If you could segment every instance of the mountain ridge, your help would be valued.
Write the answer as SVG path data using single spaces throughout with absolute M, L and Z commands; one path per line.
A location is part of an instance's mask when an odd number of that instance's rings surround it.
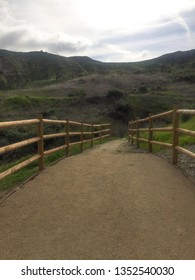
M 85 76 L 92 73 L 99 72 L 103 73 L 106 71 L 111 71 L 115 70 L 120 71 L 126 71 L 130 73 L 149 70 L 152 74 L 153 71 L 170 71 L 170 67 L 176 67 L 180 69 L 184 68 L 194 70 L 195 68 L 195 49 L 187 51 L 179 51 L 167 54 L 148 60 L 136 62 L 101 62 L 93 59 L 87 56 L 77 56 L 67 57 L 49 53 L 42 51 L 18 52 L 0 49 L 0 90 L 19 88 L 33 81 L 41 81 L 43 80 L 57 82 L 70 80 L 79 77 Z

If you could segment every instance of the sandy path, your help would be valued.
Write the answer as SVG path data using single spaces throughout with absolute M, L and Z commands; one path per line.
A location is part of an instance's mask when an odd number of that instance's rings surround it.
M 195 259 L 195 186 L 174 167 L 161 158 L 149 154 L 127 153 L 128 145 L 125 140 L 116 140 L 88 150 L 81 154 L 62 160 L 55 165 L 48 168 L 33 180 L 29 182 L 0 205 L 0 259 Z

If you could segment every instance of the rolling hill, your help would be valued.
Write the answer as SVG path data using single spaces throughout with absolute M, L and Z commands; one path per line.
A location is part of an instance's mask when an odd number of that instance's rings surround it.
M 1 121 L 34 118 L 37 113 L 41 113 L 47 118 L 62 119 L 67 118 L 89 122 L 104 122 L 111 121 L 116 135 L 122 136 L 126 134 L 126 129 L 128 120 L 138 117 L 145 118 L 150 112 L 155 114 L 171 109 L 173 105 L 177 105 L 181 108 L 195 108 L 195 50 L 167 54 L 157 58 L 145 61 L 129 63 L 105 63 L 97 61 L 85 56 L 65 57 L 44 52 L 33 52 L 23 53 L 0 50 L 0 117 Z
M 27 53 L 13 52 L 4 50 L 0 50 L 0 89 L 4 89 L 17 88 L 22 86 L 32 81 L 41 80 L 54 80 L 58 81 L 61 80 L 66 80 L 81 76 L 86 74 L 86 71 L 79 64 L 64 57 L 51 54 L 44 52 L 31 52 Z
M 145 61 L 130 63 L 105 63 L 94 60 L 88 57 L 77 56 L 75 57 L 64 57 L 43 52 L 36 52 L 22 53 L 0 50 L 0 121 L 18 120 L 35 118 L 38 113 L 42 113 L 44 118 L 57 119 L 69 119 L 93 123 L 106 122 L 112 122 L 113 135 L 121 137 L 125 136 L 127 132 L 127 126 L 128 120 L 147 117 L 149 113 L 155 114 L 172 109 L 173 105 L 183 108 L 195 109 L 195 50 L 164 55 L 157 58 Z M 25 140 L 28 134 L 35 138 L 36 133 L 34 128 L 17 128 L 13 128 L 0 131 L 0 146 L 5 146 L 13 142 Z M 45 133 L 49 134 L 54 128 L 56 133 L 60 131 L 61 127 L 54 127 L 52 125 L 47 127 Z M 185 118 L 181 121 L 190 121 L 193 125 L 195 120 L 189 120 Z M 52 147 L 54 144 L 52 140 L 46 143 Z M 17 157 L 19 155 L 12 153 L 11 158 Z M 33 151 L 29 150 L 23 154 L 32 152 Z M 166 120 L 168 125 L 170 120 Z M 9 157 L 4 160 L 10 160 Z
M 97 61 L 85 56 L 65 57 L 41 51 L 23 53 L 21 52 L 15 52 L 4 50 L 0 50 L 0 89 L 11 89 L 23 87 L 34 81 L 45 81 L 45 83 L 53 83 L 70 80 L 80 77 L 86 76 L 93 73 L 97 73 L 104 74 L 115 71 L 129 73 L 129 74 L 152 73 L 171 73 L 176 71 L 178 75 L 174 76 L 176 80 L 184 80 L 195 82 L 195 50 L 167 54 L 157 58 L 141 62 L 125 63 L 105 63 Z

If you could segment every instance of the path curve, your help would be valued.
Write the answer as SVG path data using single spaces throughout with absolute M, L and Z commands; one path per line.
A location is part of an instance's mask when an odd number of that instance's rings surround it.
M 161 158 L 150 154 L 130 152 L 130 148 L 125 140 L 116 140 L 96 147 L 78 155 L 63 159 L 56 164 L 46 169 L 39 175 L 21 188 L 0 205 L 0 259 L 195 259 L 195 185 L 173 166 Z

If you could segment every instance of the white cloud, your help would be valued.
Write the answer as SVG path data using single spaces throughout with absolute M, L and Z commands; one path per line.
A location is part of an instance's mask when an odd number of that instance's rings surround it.
M 166 0 L 162 1 L 150 0 L 137 0 L 135 1 L 125 0 L 38 0 L 29 1 L 23 0 L 0 0 L 0 48 L 5 48 L 20 51 L 38 50 L 43 49 L 43 50 L 60 54 L 67 56 L 72 55 L 86 55 L 97 58 L 101 58 L 108 61 L 130 61 L 149 58 L 161 52 L 167 52 L 172 51 L 172 45 L 177 49 L 174 50 L 185 48 L 193 48 L 194 31 L 191 26 L 195 24 L 195 20 L 192 15 L 189 20 L 183 16 L 184 12 L 190 14 L 192 10 L 195 11 L 195 0 Z
M 173 14 L 173 16 L 172 16 L 174 21 L 178 23 L 186 32 L 187 37 L 189 38 L 191 34 L 191 31 L 188 25 L 184 19 L 177 13 L 178 14 Z

